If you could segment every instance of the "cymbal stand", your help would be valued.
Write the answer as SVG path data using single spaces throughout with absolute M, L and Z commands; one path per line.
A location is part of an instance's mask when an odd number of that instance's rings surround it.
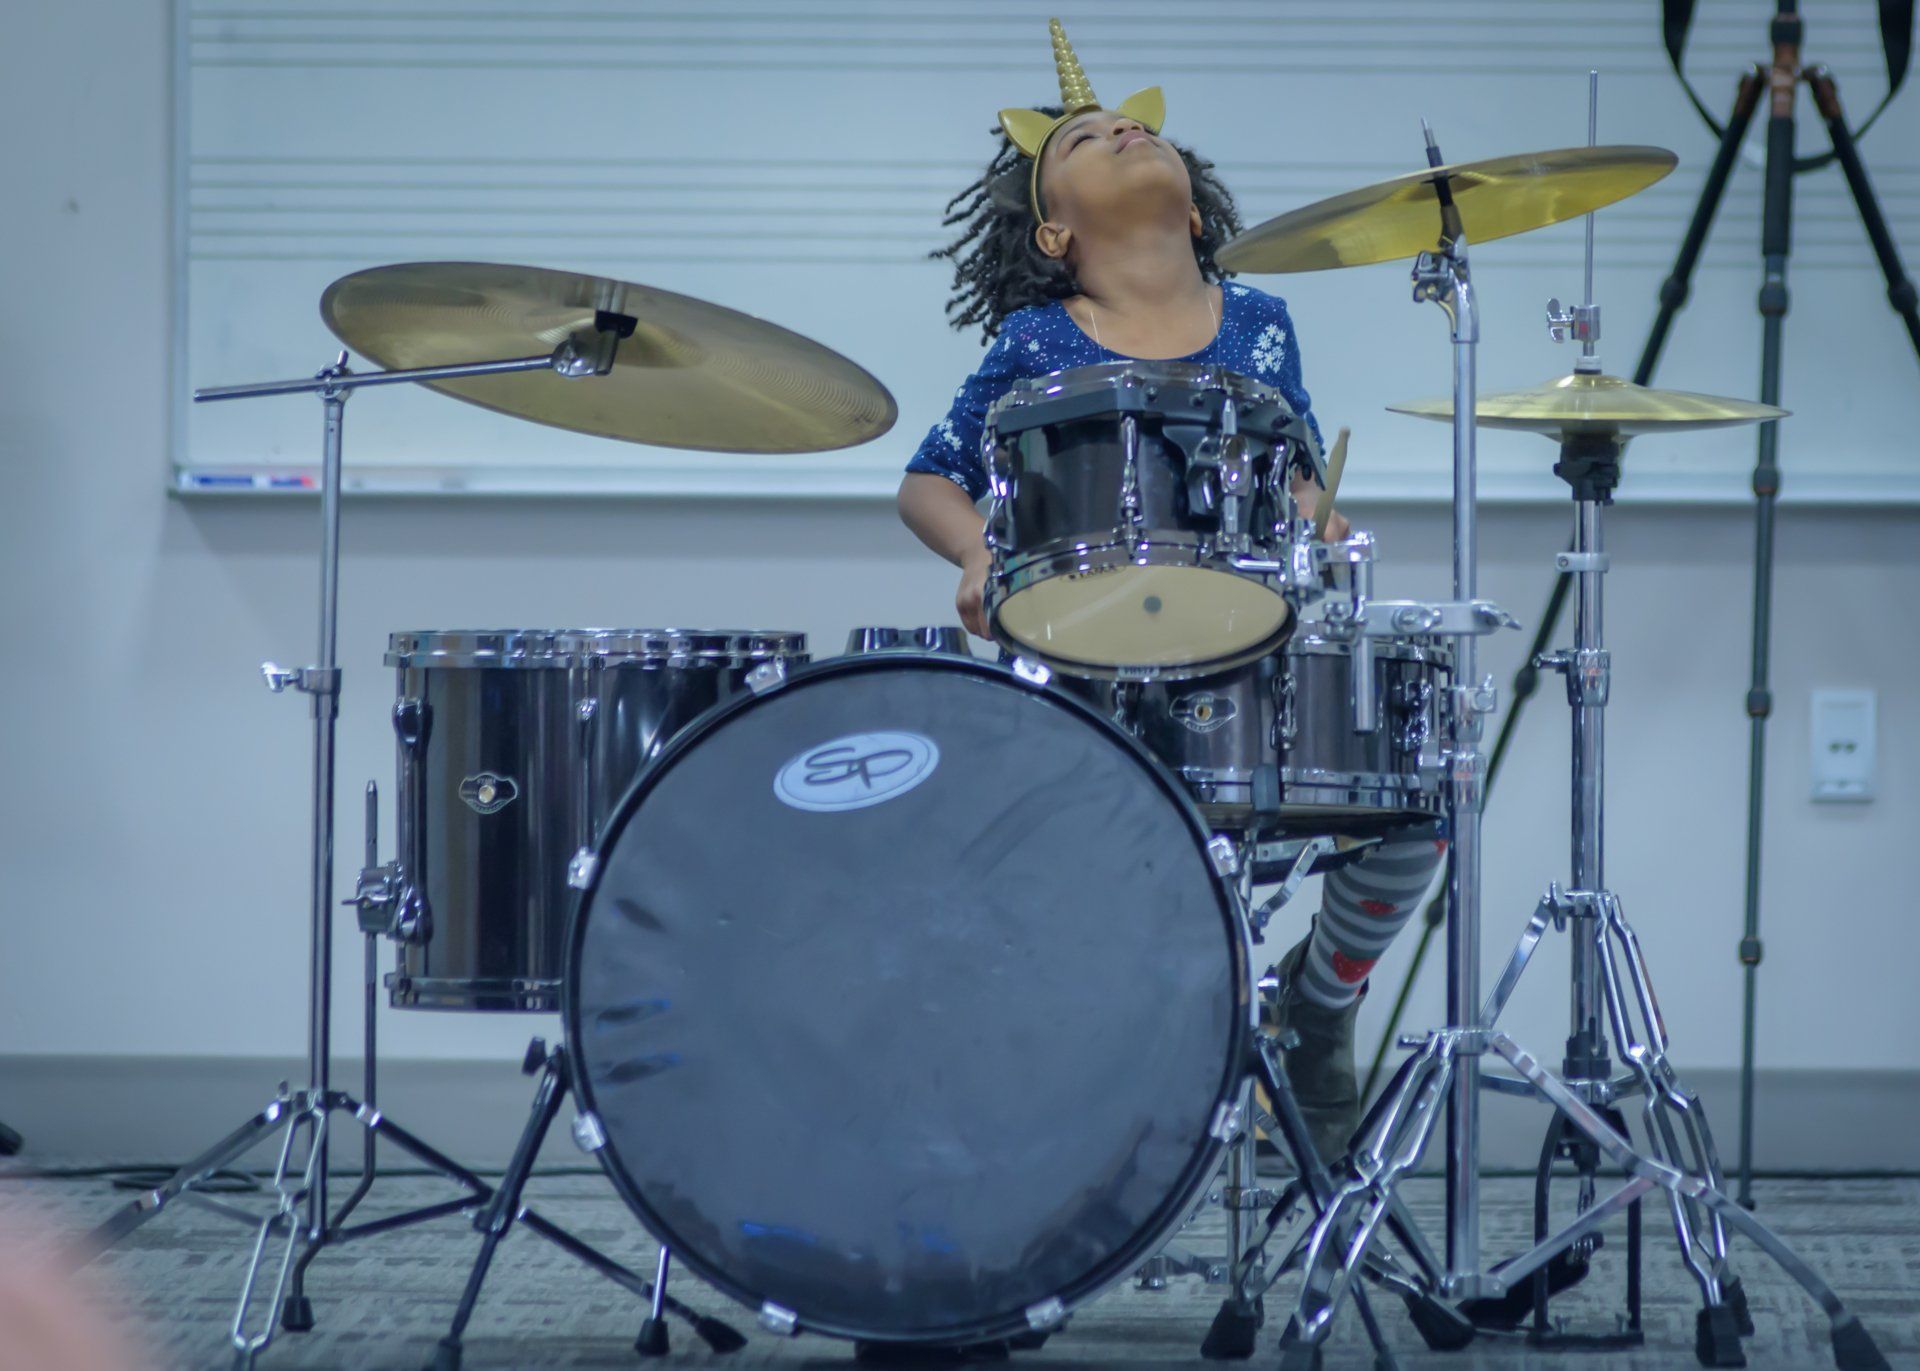
M 278 694 L 290 687 L 312 698 L 311 860 L 310 869 L 307 1083 L 298 1090 L 285 1083 L 263 1109 L 80 1239 L 74 1254 L 79 1264 L 90 1262 L 178 1199 L 186 1199 L 256 1230 L 230 1333 L 235 1368 L 249 1369 L 274 1336 L 275 1319 L 289 1332 L 311 1329 L 313 1312 L 301 1284 L 307 1265 L 324 1246 L 478 1208 L 494 1198 L 493 1186 L 388 1119 L 373 1103 L 373 1015 L 366 1015 L 367 1100 L 357 1100 L 331 1086 L 332 894 L 335 731 L 342 674 L 336 660 L 342 423 L 345 400 L 357 388 L 553 369 L 563 377 L 586 378 L 609 372 L 619 340 L 631 334 L 636 322 L 628 316 L 597 310 L 593 326 L 576 331 L 550 353 L 500 360 L 366 373 L 350 372 L 345 352 L 311 378 L 204 389 L 194 394 L 200 402 L 296 394 L 316 394 L 323 406 L 319 641 L 317 665 L 290 669 L 267 663 L 262 669 L 267 686 Z M 349 1227 L 344 1222 L 370 1185 L 371 1167 L 338 1213 L 328 1215 L 327 1134 L 336 1113 L 367 1129 L 369 1164 L 374 1136 L 385 1138 L 422 1164 L 466 1188 L 461 1197 Z M 215 1198 L 203 1189 L 222 1168 L 280 1134 L 270 1209 L 262 1215 Z M 517 1216 L 575 1255 L 648 1298 L 651 1286 L 526 1209 Z M 369 849 L 372 856 L 372 799 L 369 795 Z M 348 903 L 365 904 L 365 891 Z
M 1469 1301 L 1498 1299 L 1569 1251 L 1589 1242 L 1602 1223 L 1658 1188 L 1666 1190 L 1682 1258 L 1703 1291 L 1694 1352 L 1705 1366 L 1745 1365 L 1739 1337 L 1752 1327 L 1726 1261 L 1726 1227 L 1743 1232 L 1811 1295 L 1829 1317 L 1835 1363 L 1843 1371 L 1887 1371 L 1888 1364 L 1865 1328 L 1810 1266 L 1727 1194 L 1699 1099 L 1682 1087 L 1666 1055 L 1668 1042 L 1637 937 L 1626 922 L 1617 896 L 1601 886 L 1603 825 L 1603 715 L 1611 669 L 1602 636 L 1601 510 L 1618 476 L 1620 434 L 1569 434 L 1556 471 L 1575 488 L 1575 550 L 1561 558 L 1581 582 L 1575 649 L 1562 657 L 1574 713 L 1573 858 L 1579 889 L 1548 888 L 1485 1006 L 1478 1004 L 1479 715 L 1492 684 L 1473 687 L 1474 638 L 1458 621 L 1471 599 L 1474 571 L 1474 318 L 1457 218 L 1444 186 L 1437 186 L 1443 225 L 1439 251 L 1422 255 L 1414 269 L 1415 300 L 1439 302 L 1448 314 L 1455 344 L 1454 431 L 1455 605 L 1413 609 L 1370 604 L 1358 632 L 1381 632 L 1380 617 L 1405 630 L 1461 636 L 1450 726 L 1448 994 L 1449 1026 L 1403 1044 L 1413 1049 L 1363 1123 L 1328 1202 L 1308 1230 L 1301 1300 L 1281 1340 L 1283 1371 L 1317 1371 L 1331 1321 L 1381 1226 L 1394 1216 L 1398 1181 L 1417 1164 L 1435 1128 L 1442 1100 L 1448 1101 L 1447 1266 L 1440 1293 Z M 1491 1050 L 1517 1074 L 1487 1078 L 1487 1085 L 1544 1100 L 1625 1176 L 1622 1184 L 1522 1254 L 1483 1268 L 1478 1253 L 1478 1058 Z M 1549 922 L 1574 930 L 1576 1023 L 1564 1077 L 1554 1073 L 1497 1027 L 1498 1017 Z M 1638 1150 L 1608 1116 L 1613 1101 L 1630 1090 L 1643 1092 L 1647 1144 Z M 1617 1082 L 1598 1076 L 1601 1004 L 1630 1074 Z M 1429 132 L 1429 160 L 1439 164 Z

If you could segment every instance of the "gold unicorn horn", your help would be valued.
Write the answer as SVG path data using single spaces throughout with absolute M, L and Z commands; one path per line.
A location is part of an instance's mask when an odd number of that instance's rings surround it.
M 1049 25 L 1064 115 L 1072 115 L 1084 109 L 1098 108 L 1099 103 L 1058 18 L 1050 18 Z

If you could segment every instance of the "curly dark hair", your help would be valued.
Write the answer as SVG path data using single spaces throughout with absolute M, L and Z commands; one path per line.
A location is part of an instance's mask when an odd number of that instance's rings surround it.
M 965 225 L 958 239 L 928 255 L 953 263 L 953 291 L 945 306 L 952 326 L 959 331 L 978 324 L 987 342 L 996 336 L 1005 317 L 1018 310 L 1080 293 L 1070 266 L 1041 252 L 1034 238 L 1036 224 L 1029 201 L 1030 166 L 1023 153 L 996 127 L 1000 146 L 982 176 L 948 202 L 942 226 Z M 1232 196 L 1215 174 L 1214 164 L 1187 148 L 1168 140 L 1186 164 L 1203 230 L 1193 243 L 1197 265 L 1205 279 L 1218 282 L 1229 275 L 1215 260 L 1215 251 L 1242 228 Z M 1043 113 L 1058 116 L 1059 106 L 1041 107 Z

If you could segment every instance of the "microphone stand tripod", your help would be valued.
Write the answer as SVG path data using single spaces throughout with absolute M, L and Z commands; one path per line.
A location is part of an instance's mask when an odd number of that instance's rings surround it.
M 263 664 L 264 681 L 276 694 L 290 688 L 311 697 L 313 718 L 307 1081 L 299 1090 L 285 1083 L 261 1111 L 87 1234 L 75 1252 L 80 1265 L 91 1261 L 178 1199 L 188 1200 L 254 1229 L 253 1247 L 229 1333 L 236 1371 L 248 1371 L 274 1336 L 274 1323 L 292 1333 L 314 1327 L 313 1305 L 303 1290 L 306 1267 L 323 1247 L 475 1209 L 489 1248 L 515 1219 L 644 1299 L 653 1300 L 654 1286 L 531 1210 L 500 1214 L 495 1187 L 390 1120 L 375 1105 L 374 1003 L 375 941 L 380 929 L 366 918 L 382 907 L 377 893 L 364 888 L 348 903 L 361 906 L 367 943 L 364 1101 L 331 1087 L 332 901 L 336 725 L 341 678 L 336 655 L 343 410 L 349 394 L 361 387 L 549 370 L 569 378 L 589 378 L 609 373 L 620 338 L 632 335 L 636 320 L 604 310 L 550 353 L 508 359 L 357 374 L 347 370 L 345 353 L 311 378 L 200 390 L 194 396 L 201 402 L 296 394 L 316 394 L 323 406 L 319 640 L 317 665 L 291 669 Z M 345 1222 L 372 1185 L 375 1142 L 383 1137 L 425 1166 L 465 1187 L 464 1196 L 350 1226 Z M 279 1134 L 271 1208 L 263 1215 L 215 1198 L 203 1189 L 219 1170 Z M 328 1213 L 328 1134 L 335 1114 L 365 1129 L 364 1168 L 358 1185 L 336 1213 Z M 703 1338 L 739 1346 L 739 1335 L 671 1300 L 663 1307 L 690 1320 Z M 368 866 L 375 866 L 374 795 L 368 787 Z M 271 1289 L 263 1289 L 262 1274 L 272 1268 Z M 264 1296 L 264 1317 L 255 1317 Z
M 1675 315 L 1688 299 L 1691 277 L 1712 224 L 1741 143 L 1765 91 L 1769 105 L 1762 218 L 1763 280 L 1757 303 L 1763 321 L 1760 401 L 1779 404 L 1784 323 L 1789 306 L 1787 279 L 1794 175 L 1824 164 L 1825 157 L 1802 162 L 1795 156 L 1796 96 L 1800 81 L 1807 82 L 1888 288 L 1888 297 L 1920 356 L 1920 296 L 1905 271 L 1843 111 L 1835 81 L 1825 66 L 1802 69 L 1800 54 L 1805 28 L 1795 0 L 1778 0 L 1771 28 L 1772 62 L 1751 67 L 1741 78 L 1732 109 L 1673 270 L 1660 287 L 1659 307 L 1633 380 L 1646 385 L 1655 370 Z M 1750 684 L 1744 702 L 1750 725 L 1743 934 L 1737 948 L 1744 978 L 1740 1080 L 1739 1203 L 1752 1207 L 1752 1142 L 1757 973 L 1763 955 L 1760 934 L 1760 857 L 1763 829 L 1766 725 L 1774 705 L 1769 684 L 1775 505 L 1781 482 L 1777 420 L 1760 425 L 1752 488 L 1755 499 L 1755 546 Z

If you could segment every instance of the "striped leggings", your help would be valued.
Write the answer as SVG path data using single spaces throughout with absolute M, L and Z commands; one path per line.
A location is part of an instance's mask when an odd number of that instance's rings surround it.
M 1294 980 L 1296 993 L 1329 1010 L 1343 1009 L 1357 998 L 1371 969 L 1411 917 L 1431 884 L 1447 848 L 1438 824 L 1426 824 L 1394 834 L 1360 858 L 1325 875 L 1321 908 L 1314 920 L 1307 951 Z

